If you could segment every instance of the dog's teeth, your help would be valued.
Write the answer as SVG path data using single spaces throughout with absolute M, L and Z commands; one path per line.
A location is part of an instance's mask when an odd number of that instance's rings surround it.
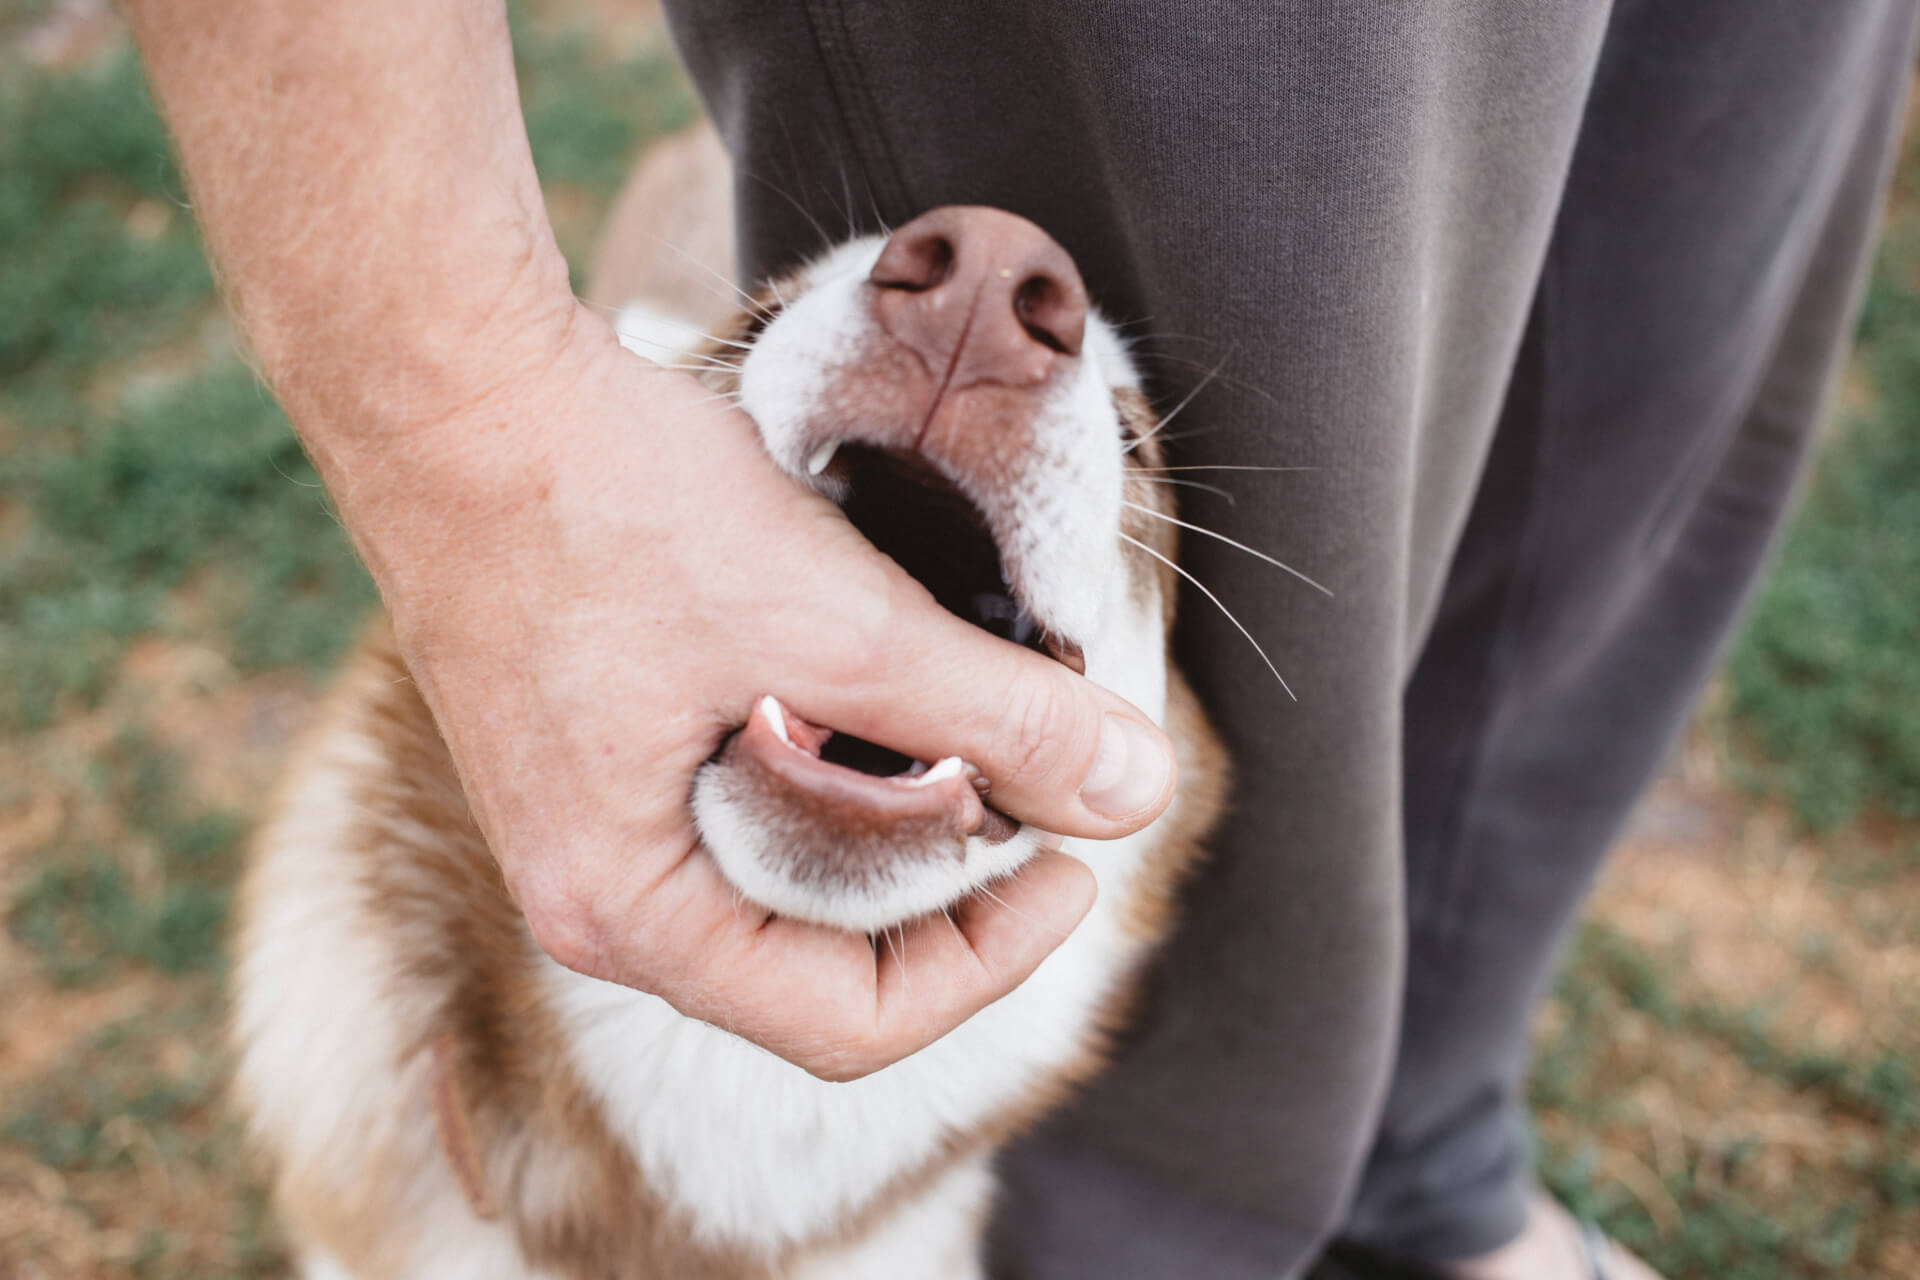
M 762 698 L 758 709 L 782 742 L 792 745 L 782 707 L 772 695 L 767 695 Z
M 909 785 L 925 786 L 957 776 L 963 771 L 963 763 L 958 756 L 941 759 L 929 768 L 916 761 L 916 765 L 924 771 L 910 775 L 907 779 Z
M 807 469 L 810 476 L 819 476 L 830 463 L 838 447 L 838 441 L 829 441 L 816 449 L 807 461 Z
M 926 762 L 915 759 L 907 769 L 897 776 L 907 779 L 917 778 L 927 772 L 930 767 Z

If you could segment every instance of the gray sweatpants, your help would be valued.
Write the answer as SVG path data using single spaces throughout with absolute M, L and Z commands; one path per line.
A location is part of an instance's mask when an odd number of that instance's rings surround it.
M 1265 645 L 1300 696 L 1289 702 L 1241 636 L 1198 594 L 1182 600 L 1179 652 L 1239 762 L 1234 810 L 1116 1069 L 1009 1158 L 994 1244 L 999 1275 L 1067 1280 L 1291 1276 L 1334 1234 L 1422 1258 L 1494 1247 L 1519 1230 L 1528 1175 L 1519 1100 L 1529 1013 L 1595 865 L 1686 714 L 1779 526 L 1847 335 L 1912 66 L 1912 0 L 1316 0 L 1291 4 L 1232 0 L 684 0 L 673 13 L 676 39 L 737 160 L 745 269 L 758 273 L 816 251 L 821 232 L 895 224 L 940 203 L 998 204 L 1036 220 L 1071 250 L 1107 315 L 1139 324 L 1147 367 L 1168 404 L 1206 382 L 1177 422 L 1177 463 L 1305 467 L 1301 472 L 1193 472 L 1239 500 L 1183 489 L 1187 517 L 1277 555 L 1333 588 L 1331 600 L 1222 544 L 1188 537 L 1184 558 Z

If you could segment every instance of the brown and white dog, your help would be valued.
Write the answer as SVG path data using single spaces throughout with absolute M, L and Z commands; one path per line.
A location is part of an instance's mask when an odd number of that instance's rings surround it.
M 1175 544 L 1154 419 L 1122 341 L 1094 312 L 1068 255 L 1036 226 L 997 210 L 946 207 L 885 236 L 853 240 L 773 286 L 703 348 L 701 377 L 742 404 L 792 481 L 824 492 L 954 613 L 1070 664 L 1162 721 L 1179 747 L 1182 790 L 1167 814 L 1144 832 L 1085 852 L 1101 888 L 1091 914 L 1022 986 L 922 1052 L 854 1083 L 827 1083 L 654 997 L 566 971 L 535 947 L 472 820 L 435 726 L 383 630 L 364 645 L 259 839 L 245 890 L 235 1006 L 239 1091 L 255 1136 L 277 1166 L 277 1204 L 308 1278 L 957 1280 L 975 1276 L 996 1147 L 1095 1072 L 1145 958 L 1170 927 L 1172 897 L 1222 802 L 1224 758 L 1168 654 Z M 798 718 L 768 697 L 698 773 L 690 801 L 707 853 L 746 899 L 789 916 L 872 935 L 985 890 L 1033 855 L 1038 835 L 989 808 L 960 760 L 914 761 Z M 673 324 L 637 308 L 622 315 L 630 346 L 656 358 Z

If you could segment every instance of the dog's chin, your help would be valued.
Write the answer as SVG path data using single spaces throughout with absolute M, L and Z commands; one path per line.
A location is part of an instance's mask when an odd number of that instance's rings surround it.
M 921 761 L 807 719 L 769 695 L 696 777 L 692 809 L 709 854 L 744 898 L 781 916 L 871 934 L 953 905 L 993 880 L 1009 875 L 1034 855 L 1041 837 L 993 807 L 984 776 L 958 757 Z M 1081 647 L 1037 624 L 981 509 L 930 461 L 908 452 L 852 445 L 832 449 L 813 475 L 837 501 L 854 527 L 926 589 L 935 602 L 989 635 L 1027 647 L 1084 674 Z
M 708 853 L 744 899 L 784 917 L 860 933 L 876 933 L 952 906 L 994 881 L 1013 873 L 1038 851 L 1041 833 L 999 818 L 983 805 L 970 775 L 956 758 L 943 761 L 915 776 L 874 777 L 824 761 L 791 744 L 773 741 L 761 709 L 696 776 L 693 813 Z
M 716 392 L 735 396 L 758 424 L 769 454 L 793 479 L 835 501 L 853 527 L 956 618 L 1086 675 L 1085 643 L 1134 654 L 1132 601 L 1158 578 L 1123 554 L 1126 469 L 1121 402 L 1138 384 L 1111 327 L 1088 313 L 1072 264 L 1039 230 L 1006 215 L 959 210 L 924 243 L 946 251 L 946 267 L 922 280 L 906 257 L 889 268 L 882 240 L 857 241 L 774 289 L 779 305 L 756 329 L 725 340 L 708 355 Z M 768 697 L 697 774 L 691 806 L 707 852 L 744 899 L 784 917 L 872 934 L 954 905 L 1030 861 L 1045 837 L 996 810 L 982 775 L 958 758 L 917 760 L 808 719 Z M 994 292 L 1017 269 L 1082 307 L 1069 341 L 1044 326 L 1024 293 Z M 998 272 L 952 267 L 955 242 L 1008 261 Z M 950 281 L 973 281 L 968 310 L 953 310 Z M 1008 309 L 954 325 L 991 297 Z M 1156 610 L 1136 616 L 1152 629 Z

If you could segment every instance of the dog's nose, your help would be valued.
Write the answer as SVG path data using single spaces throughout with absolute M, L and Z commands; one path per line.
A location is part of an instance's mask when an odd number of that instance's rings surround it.
M 952 390 L 987 381 L 1016 387 L 1037 385 L 1049 375 L 1061 357 L 1079 355 L 1087 321 L 1088 302 L 1085 287 L 1069 255 L 1046 232 L 1020 216 L 986 207 L 949 206 L 924 214 L 893 233 L 868 276 L 876 315 L 888 334 L 918 354 L 932 374 Z

